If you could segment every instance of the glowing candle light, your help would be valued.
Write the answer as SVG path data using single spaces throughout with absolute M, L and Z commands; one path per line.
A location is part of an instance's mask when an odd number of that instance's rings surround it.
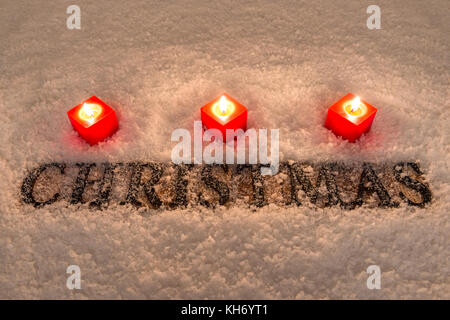
M 201 119 L 204 126 L 209 129 L 215 128 L 222 132 L 224 142 L 226 138 L 226 129 L 230 129 L 234 130 L 239 129 L 246 130 L 247 122 L 247 108 L 242 105 L 226 93 L 210 102 L 201 108 Z
M 93 96 L 81 104 L 73 108 L 67 112 L 70 121 L 73 127 L 83 139 L 85 139 L 89 144 L 93 145 L 108 138 L 118 130 L 118 123 L 116 115 L 113 109 L 105 103 L 95 96 Z
M 377 110 L 376 108 L 367 103 L 362 101 L 359 97 L 349 93 L 329 108 L 325 124 L 325 127 L 331 130 L 337 135 L 351 142 L 353 142 L 359 138 L 362 134 L 368 132 L 370 129 Z
M 102 111 L 102 107 L 100 105 L 88 103 L 83 103 L 83 104 L 78 113 L 80 119 L 86 121 L 87 121 L 92 124 L 93 123 L 94 123 L 96 118 L 100 115 Z
M 222 95 L 219 100 L 219 101 L 214 103 L 212 109 L 213 113 L 222 120 L 226 121 L 229 116 L 234 112 L 235 108 L 235 104 L 228 100 L 227 99 L 224 95 Z
M 351 106 L 350 113 L 355 113 L 357 111 L 361 109 L 361 101 L 358 95 L 357 97 L 352 100 Z

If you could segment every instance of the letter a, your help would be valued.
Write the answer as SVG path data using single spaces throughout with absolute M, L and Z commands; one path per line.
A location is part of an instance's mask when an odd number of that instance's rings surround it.
M 69 5 L 71 6 L 67 7 L 66 14 L 72 14 L 68 17 L 66 22 L 67 28 L 71 30 L 76 29 L 81 29 L 81 11 L 79 6 L 75 5 Z
M 367 273 L 371 274 L 368 278 L 366 284 L 367 284 L 367 288 L 371 290 L 376 289 L 381 289 L 381 271 L 379 266 L 375 265 L 372 265 L 367 268 Z
M 368 18 L 366 23 L 369 30 L 377 29 L 381 29 L 381 10 L 379 6 L 375 5 L 371 5 L 367 7 L 367 14 L 371 14 Z
M 71 265 L 67 268 L 66 272 L 71 275 L 67 278 L 66 285 L 69 290 L 77 289 L 81 289 L 81 274 L 80 267 L 77 265 Z
M 185 129 L 177 129 L 172 132 L 171 139 L 172 143 L 173 142 L 181 140 L 172 150 L 171 157 L 172 161 L 176 164 L 182 164 L 180 163 L 191 164 L 191 136 L 189 131 Z M 182 153 L 182 155 L 179 154 Z

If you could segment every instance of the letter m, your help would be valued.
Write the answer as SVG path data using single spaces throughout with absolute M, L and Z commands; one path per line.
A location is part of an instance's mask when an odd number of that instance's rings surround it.
M 334 174 L 332 170 L 332 164 L 324 164 L 320 167 L 315 184 L 311 180 L 306 172 L 302 168 L 299 163 L 288 164 L 291 186 L 291 201 L 296 203 L 298 206 L 302 204 L 298 197 L 299 188 L 304 192 L 309 199 L 311 203 L 316 204 L 320 195 L 321 184 L 325 181 L 326 193 L 327 199 L 324 204 L 326 206 L 333 206 L 342 202 L 339 196 Z

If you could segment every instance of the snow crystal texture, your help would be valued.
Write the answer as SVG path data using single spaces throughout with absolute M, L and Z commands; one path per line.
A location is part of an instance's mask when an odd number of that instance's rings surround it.
M 381 7 L 381 30 L 368 30 L 366 25 L 368 1 L 295 0 L 223 1 L 194 0 L 190 1 L 46 1 L 2 0 L 0 11 L 0 298 L 51 298 L 76 299 L 95 298 L 202 299 L 243 298 L 294 299 L 317 298 L 450 298 L 449 146 L 449 41 L 450 1 L 444 0 L 375 1 Z M 361 208 L 351 211 L 297 207 L 283 208 L 268 206 L 255 211 L 243 208 L 209 210 L 200 208 L 157 212 L 135 211 L 125 208 L 92 211 L 62 204 L 58 207 L 37 209 L 22 203 L 18 194 L 26 171 L 44 162 L 105 161 L 170 161 L 170 133 L 176 128 L 192 129 L 193 121 L 200 118 L 199 108 L 224 90 L 249 108 L 249 128 L 280 128 L 280 160 L 395 162 L 405 160 L 419 160 L 433 192 L 433 203 L 423 210 L 406 206 L 387 210 Z M 121 128 L 112 139 L 91 148 L 73 132 L 65 112 L 95 93 L 117 111 Z M 323 126 L 328 107 L 349 91 L 359 95 L 379 110 L 370 133 L 353 144 L 337 138 Z M 66 29 L 66 7 L 77 3 L 81 9 L 81 30 Z M 73 263 L 81 268 L 82 290 L 68 290 L 66 268 Z M 367 268 L 372 263 L 381 267 L 381 290 L 366 289 Z

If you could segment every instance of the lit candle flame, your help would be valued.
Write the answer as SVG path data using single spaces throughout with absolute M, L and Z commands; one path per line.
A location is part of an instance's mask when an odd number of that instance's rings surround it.
M 101 114 L 102 110 L 101 106 L 96 104 L 94 104 L 84 103 L 80 109 L 79 113 L 79 117 L 83 120 L 90 122 L 93 122 L 95 118 Z
M 343 107 L 345 111 L 348 115 L 349 116 L 353 118 L 357 118 L 362 116 L 367 113 L 367 108 L 365 105 L 357 95 L 353 100 L 350 100 L 344 103 Z
M 223 113 L 221 114 L 226 114 L 227 110 L 227 106 L 228 102 L 225 96 L 222 96 L 219 101 L 219 105 L 220 111 Z
M 89 117 L 93 117 L 94 116 L 94 112 L 92 107 L 86 103 L 84 103 L 82 107 L 83 110 Z
M 360 108 L 361 104 L 361 101 L 359 96 L 355 97 L 352 101 L 351 106 L 351 111 L 352 113 L 356 111 Z
M 234 103 L 228 100 L 225 96 L 221 96 L 221 98 L 217 102 L 213 104 L 212 108 L 212 112 L 221 119 L 225 120 L 234 112 L 235 108 L 235 107 Z

